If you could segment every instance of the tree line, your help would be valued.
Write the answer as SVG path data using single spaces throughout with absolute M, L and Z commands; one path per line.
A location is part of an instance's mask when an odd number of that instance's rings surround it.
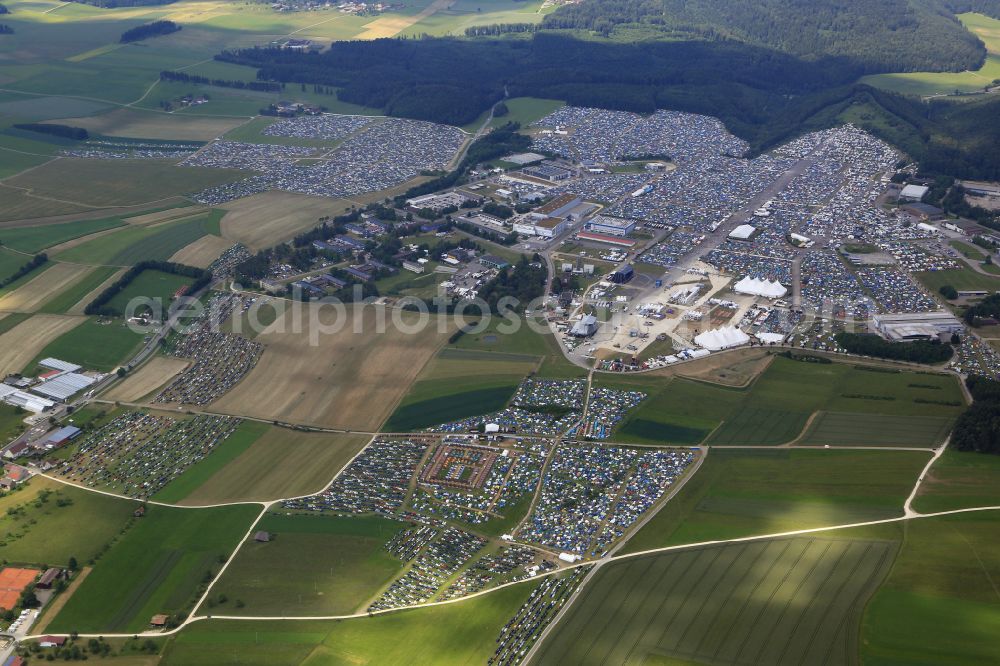
M 251 81 L 216 79 L 174 71 L 161 71 L 159 75 L 160 80 L 230 88 L 269 92 L 281 92 L 285 87 L 283 83 L 271 81 Z
M 974 401 L 958 418 L 952 433 L 950 445 L 957 450 L 993 454 L 1000 454 L 1000 382 L 977 375 L 970 375 L 966 380 L 966 385 Z
M 950 344 L 933 341 L 918 341 L 902 343 L 896 343 L 890 342 L 875 334 L 857 334 L 846 332 L 840 332 L 835 335 L 836 343 L 849 353 L 866 356 L 923 364 L 936 364 L 945 362 L 953 356 L 953 350 Z
M 86 129 L 78 127 L 59 124 L 39 123 L 17 123 L 12 126 L 17 129 L 47 134 L 63 138 L 80 141 L 87 140 L 90 136 Z
M 24 264 L 13 273 L 0 281 L 0 287 L 5 287 L 11 284 L 45 264 L 48 260 L 47 254 L 41 253 L 34 256 L 28 262 Z
M 85 307 L 84 314 L 91 315 L 118 316 L 124 314 L 117 309 L 108 305 L 111 300 L 120 293 L 142 273 L 147 270 L 154 270 L 195 279 L 188 289 L 189 294 L 196 293 L 209 284 L 212 278 L 212 273 L 207 270 L 173 262 L 153 260 L 147 260 L 138 263 L 131 267 L 124 275 L 103 291 L 90 303 Z
M 158 36 L 166 35 L 181 30 L 181 26 L 169 20 L 158 20 L 150 23 L 134 27 L 123 32 L 120 38 L 120 43 L 130 43 Z

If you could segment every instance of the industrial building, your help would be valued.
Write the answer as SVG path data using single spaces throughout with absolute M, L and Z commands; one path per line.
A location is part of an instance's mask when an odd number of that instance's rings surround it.
M 924 195 L 929 191 L 929 187 L 920 185 L 910 184 L 904 186 L 900 192 L 898 198 L 899 201 L 921 201 Z
M 572 194 L 562 194 L 536 209 L 532 213 L 552 217 L 568 217 L 572 211 L 583 203 L 581 198 Z
M 636 221 L 634 220 L 597 215 L 586 223 L 585 228 L 590 231 L 601 234 L 622 237 L 628 237 L 634 232 L 636 225 Z
M 630 265 L 624 265 L 611 274 L 610 279 L 611 282 L 617 284 L 624 284 L 632 280 L 634 276 L 634 268 Z
M 579 321 L 574 324 L 569 333 L 571 336 L 578 337 L 589 337 L 595 334 L 598 326 L 597 319 L 594 315 L 584 315 Z
M 516 233 L 533 236 L 538 236 L 551 239 L 565 231 L 566 227 L 566 222 L 563 218 L 542 216 L 533 212 L 525 215 L 513 222 L 513 229 Z
M 950 337 L 951 334 L 960 333 L 964 330 L 963 324 L 951 312 L 940 311 L 936 312 L 887 314 L 875 315 L 873 319 L 876 330 L 885 338 L 892 341 L 910 341 L 939 339 L 943 336 Z
M 543 163 L 527 167 L 522 170 L 523 174 L 529 176 L 545 180 L 551 182 L 558 182 L 566 180 L 573 176 L 573 171 L 567 168 L 548 162 Z
M 585 241 L 592 241 L 625 247 L 631 247 L 635 245 L 636 241 L 621 237 L 613 236 L 587 231 L 581 231 L 576 234 L 577 239 Z

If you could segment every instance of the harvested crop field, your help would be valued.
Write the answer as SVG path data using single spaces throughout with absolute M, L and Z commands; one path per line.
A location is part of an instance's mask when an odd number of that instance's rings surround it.
M 0 298 L 0 310 L 18 312 L 35 312 L 46 302 L 63 291 L 77 284 L 82 278 L 93 270 L 91 266 L 57 263 L 41 273 L 36 277 Z
M 822 412 L 797 444 L 806 445 L 857 446 L 933 447 L 944 441 L 951 429 L 955 419 L 947 417 L 923 416 L 897 416 L 831 412 Z
M 19 372 L 49 343 L 86 321 L 86 317 L 37 314 L 19 324 L 0 336 L 0 371 L 4 376 L 13 372 Z
M 256 338 L 266 346 L 259 363 L 242 382 L 214 405 L 214 409 L 228 413 L 293 423 L 372 431 L 383 423 L 435 351 L 444 343 L 449 331 L 439 334 L 435 321 L 415 334 L 406 334 L 391 323 L 391 317 L 402 316 L 405 323 L 415 321 L 411 313 L 384 311 L 387 321 L 385 333 L 376 333 L 376 307 L 370 306 L 350 313 L 340 332 L 325 334 L 308 321 L 313 319 L 322 326 L 335 326 L 336 316 L 331 308 L 313 305 L 301 308 L 303 320 L 297 333 L 293 327 L 296 311 L 291 309 Z
M 206 479 L 199 487 L 179 501 L 179 505 L 194 505 L 241 501 L 267 501 L 282 497 L 291 497 L 321 492 L 347 463 L 371 438 L 366 435 L 346 435 L 323 433 L 305 433 L 284 428 L 270 427 L 240 454 Z M 212 462 L 210 457 L 201 464 Z
M 157 389 L 164 385 L 187 367 L 188 361 L 172 357 L 156 356 L 136 370 L 122 382 L 116 385 L 102 397 L 109 400 L 128 402 L 135 402 L 152 393 Z
M 209 141 L 244 123 L 246 119 L 202 116 L 194 116 L 128 109 L 117 109 L 100 115 L 58 120 L 58 123 L 81 127 L 91 132 L 110 136 L 167 140 Z
M 21 188 L 30 194 L 88 206 L 124 206 L 155 202 L 196 192 L 211 186 L 234 181 L 245 177 L 247 172 L 231 169 L 218 169 L 198 167 L 178 167 L 175 160 L 145 159 L 110 159 L 61 158 L 7 180 L 5 184 Z
M 203 206 L 195 205 L 188 206 L 179 206 L 133 216 L 121 218 L 128 224 L 143 226 L 191 216 L 196 214 L 208 212 L 210 209 Z
M 233 246 L 233 242 L 215 235 L 206 235 L 175 252 L 169 259 L 170 261 L 201 268 L 206 268 L 226 250 Z
M 707 547 L 637 558 L 602 568 L 541 648 L 532 664 L 596 664 L 654 663 L 742 664 L 851 664 L 858 662 L 858 622 L 866 602 L 890 570 L 898 546 L 895 542 L 821 538 L 797 538 Z
M 410 16 L 400 15 L 389 15 L 378 18 L 365 26 L 366 30 L 357 35 L 356 39 L 363 40 L 369 40 L 393 37 L 413 25 L 441 10 L 449 8 L 456 0 L 436 0 L 427 7 L 416 14 Z
M 317 225 L 319 217 L 339 214 L 352 205 L 350 201 L 280 192 L 267 192 L 221 205 L 227 212 L 221 223 L 222 236 L 234 242 L 240 242 L 254 250 L 272 246 Z

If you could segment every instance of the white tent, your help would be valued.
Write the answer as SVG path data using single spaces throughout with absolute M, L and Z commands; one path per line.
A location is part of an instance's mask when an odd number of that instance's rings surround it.
M 757 337 L 761 342 L 768 343 L 779 343 L 783 341 L 785 337 L 783 334 L 770 332 L 766 332 L 762 333 L 758 333 Z
M 712 330 L 702 333 L 695 337 L 694 342 L 700 346 L 711 351 L 716 351 L 744 345 L 749 343 L 750 339 L 743 331 L 731 326 Z
M 754 235 L 757 230 L 754 226 L 747 224 L 741 224 L 734 229 L 729 235 L 729 238 L 737 240 L 749 240 Z
M 772 299 L 784 297 L 788 293 L 787 289 L 777 281 L 771 281 L 748 277 L 746 277 L 736 283 L 733 289 L 738 293 L 749 295 L 760 296 Z

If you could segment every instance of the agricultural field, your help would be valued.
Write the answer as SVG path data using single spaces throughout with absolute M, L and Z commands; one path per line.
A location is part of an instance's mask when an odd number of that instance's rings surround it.
M 622 552 L 635 552 L 663 546 L 758 535 L 899 516 L 903 514 L 903 504 L 931 454 L 923 452 L 899 451 L 764 449 L 745 450 L 713 448 L 699 470 L 673 498 L 640 530 L 627 542 Z
M 19 188 L 34 196 L 52 198 L 78 205 L 94 207 L 138 205 L 163 201 L 199 191 L 208 187 L 234 181 L 246 177 L 247 173 L 241 170 L 178 166 L 172 160 L 144 159 L 121 159 L 107 160 L 76 158 L 62 158 L 7 180 L 4 185 Z
M 158 299 L 163 305 L 164 309 L 178 290 L 191 284 L 194 280 L 189 277 L 152 269 L 143 271 L 113 298 L 106 305 L 118 312 L 125 313 L 131 300 L 138 298 Z
M 555 379 L 572 378 L 586 376 L 587 370 L 568 361 L 559 347 L 559 342 L 552 334 L 535 332 L 527 324 L 523 316 L 519 321 L 520 325 L 515 332 L 503 333 L 509 326 L 509 322 L 495 317 L 482 332 L 465 334 L 449 346 L 457 349 L 481 352 L 498 352 L 502 354 L 523 355 L 542 357 L 542 364 L 537 373 L 539 377 Z M 546 324 L 538 324 L 544 328 Z
M 209 141 L 215 139 L 246 121 L 236 118 L 187 116 L 180 114 L 169 114 L 132 108 L 119 108 L 103 113 L 84 117 L 61 119 L 59 123 L 83 128 L 92 133 L 108 136 L 162 140 Z
M 82 306 L 77 313 L 77 306 L 90 295 L 110 280 L 119 270 L 113 267 L 94 267 L 71 286 L 63 290 L 48 300 L 39 308 L 39 312 L 58 314 L 73 314 L 82 313 Z
M 249 622 L 212 620 L 191 625 L 168 644 L 161 663 L 166 665 L 213 666 L 232 660 L 242 664 L 259 665 L 282 663 L 328 664 L 332 663 L 405 664 L 416 666 L 452 666 L 485 663 L 495 649 L 495 640 L 504 625 L 517 611 L 535 586 L 530 581 L 480 597 L 448 605 L 397 612 L 367 619 L 336 622 Z
M 140 367 L 129 374 L 123 381 L 116 384 L 107 392 L 101 395 L 104 399 L 126 402 L 136 402 L 148 396 L 168 382 L 187 367 L 189 363 L 188 360 L 165 356 L 154 356 Z
M 143 335 L 132 331 L 119 319 L 108 320 L 90 317 L 45 345 L 24 368 L 25 372 L 32 373 L 41 359 L 52 357 L 80 365 L 87 369 L 108 372 L 112 371 L 136 353 L 143 341 Z
M 329 332 L 338 326 L 337 314 L 330 308 L 310 305 L 291 310 L 255 338 L 266 346 L 263 356 L 245 379 L 213 405 L 214 409 L 238 416 L 243 415 L 292 423 L 372 431 L 385 421 L 421 370 L 446 339 L 450 331 L 438 332 L 436 321 L 410 336 L 391 323 L 390 316 L 400 316 L 404 323 L 415 321 L 410 313 L 382 311 L 378 305 L 348 310 L 347 322 L 341 319 L 339 332 Z M 297 311 L 317 324 L 300 326 L 297 332 L 292 326 Z M 376 334 L 377 312 L 384 312 L 387 324 L 385 333 Z
M 243 501 L 265 501 L 320 492 L 331 480 L 369 440 L 369 436 L 303 432 L 255 422 L 246 421 L 206 458 L 188 470 L 157 495 L 156 500 L 188 505 Z
M 168 258 L 169 261 L 202 268 L 207 268 L 225 251 L 233 246 L 232 242 L 215 235 L 207 234 L 178 250 Z
M 729 664 L 736 663 L 801 663 L 850 664 L 855 662 L 859 640 L 853 622 L 890 569 L 897 548 L 894 542 L 805 537 L 706 547 L 635 558 L 601 568 L 546 641 L 530 664 L 559 664 L 644 663 L 647 656 L 667 658 L 667 663 Z
M 93 271 L 92 267 L 83 265 L 60 263 L 56 263 L 40 271 L 34 271 L 26 282 L 18 281 L 19 286 L 0 297 L 0 310 L 15 312 L 36 312 L 55 297 L 59 297 L 64 291 L 71 291 Z
M 902 546 L 888 578 L 866 607 L 861 626 L 861 656 L 863 663 L 879 666 L 894 664 L 930 665 L 995 663 L 1000 660 L 1000 644 L 995 640 L 1000 627 L 997 584 L 1000 577 L 1000 512 L 991 511 L 909 521 L 902 533 Z
M 23 409 L 5 403 L 0 405 L 0 437 L 5 441 L 11 441 L 23 432 L 27 427 L 23 420 L 29 414 Z
M 132 632 L 144 630 L 153 614 L 182 612 L 190 607 L 207 570 L 218 569 L 219 561 L 229 556 L 258 513 L 257 507 L 244 505 L 198 510 L 149 506 L 144 517 L 137 520 L 97 562 L 93 570 L 49 626 L 49 631 L 68 632 Z
M 683 378 L 670 379 L 654 375 L 595 379 L 596 384 L 645 391 L 651 396 L 618 427 L 618 438 L 644 443 L 731 445 L 782 445 L 796 440 L 816 411 L 837 412 L 836 416 L 814 418 L 813 432 L 820 427 L 821 444 L 851 444 L 858 439 L 858 423 L 868 424 L 878 417 L 889 416 L 890 430 L 884 433 L 870 433 L 858 444 L 935 444 L 965 404 L 954 376 L 910 372 L 841 363 L 806 363 L 778 357 L 747 388 L 734 388 Z
M 913 504 L 916 510 L 927 513 L 979 506 L 993 506 L 1000 505 L 1000 485 L 997 481 L 1000 477 L 1000 457 L 972 452 L 965 452 L 948 449 L 935 463 L 928 472 Z
M 950 72 L 923 72 L 879 74 L 863 77 L 861 81 L 876 87 L 899 93 L 925 96 L 946 95 L 958 92 L 965 93 L 981 91 L 995 80 L 1000 78 L 1000 21 L 974 12 L 957 15 L 962 23 L 986 45 L 988 53 L 985 63 L 979 70 L 954 73 Z
M 287 515 L 267 514 L 257 527 L 272 534 L 271 542 L 245 544 L 214 590 L 232 600 L 240 600 L 245 606 L 226 610 L 229 615 L 328 615 L 353 613 L 362 607 L 398 574 L 403 563 L 385 549 L 385 543 L 406 526 L 403 522 L 375 517 L 334 517 L 318 515 Z
M 197 212 L 190 216 L 149 225 L 131 225 L 98 238 L 93 238 L 57 254 L 58 260 L 76 263 L 117 266 L 130 266 L 147 259 L 166 260 L 185 247 L 207 235 L 219 236 L 222 211 Z
M 18 227 L 29 219 L 73 214 L 87 211 L 88 207 L 65 201 L 59 201 L 31 196 L 23 190 L 10 187 L 0 182 L 0 222 L 14 222 Z
M 468 351 L 449 347 L 442 350 L 423 370 L 383 429 L 392 432 L 408 432 L 434 425 L 499 410 L 505 406 L 516 390 L 523 378 L 538 367 L 540 357 L 489 352 Z
M 30 364 L 47 345 L 86 321 L 86 317 L 37 314 L 18 323 L 0 336 L 0 374 L 5 375 L 20 371 Z
M 82 565 L 97 557 L 130 521 L 138 503 L 86 491 L 42 477 L 36 477 L 18 490 L 0 498 L 0 541 L 3 558 L 7 561 L 19 563 L 66 565 L 73 556 Z
M 281 192 L 267 192 L 224 204 L 220 207 L 227 211 L 221 222 L 221 235 L 228 240 L 242 243 L 251 249 L 260 249 L 272 246 L 317 225 L 319 217 L 341 214 L 352 205 L 349 201 Z
M 11 251 L 5 248 L 0 248 L 0 279 L 4 279 L 11 276 L 30 260 L 29 256 Z
M 795 444 L 813 446 L 887 446 L 910 447 L 933 447 L 944 441 L 953 426 L 954 419 L 949 417 L 921 416 L 891 416 L 853 413 L 821 412 L 815 418 L 806 432 Z
M 125 222 L 119 217 L 110 217 L 88 220 L 80 220 L 71 222 L 7 228 L 0 231 L 0 241 L 5 247 L 26 253 L 35 253 L 58 244 L 92 234 L 123 226 Z

